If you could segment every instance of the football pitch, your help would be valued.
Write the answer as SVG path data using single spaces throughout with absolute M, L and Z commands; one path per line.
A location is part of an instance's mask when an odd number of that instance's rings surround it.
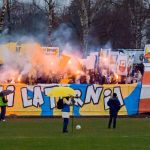
M 62 133 L 62 118 L 7 118 L 6 122 L 0 122 L 0 150 L 150 150 L 150 118 L 118 118 L 117 123 L 117 129 L 107 129 L 108 118 L 74 118 L 73 126 L 73 132 L 72 129 L 72 120 L 70 119 L 69 129 L 69 133 Z M 81 130 L 76 130 L 75 127 L 78 123 L 82 126 Z

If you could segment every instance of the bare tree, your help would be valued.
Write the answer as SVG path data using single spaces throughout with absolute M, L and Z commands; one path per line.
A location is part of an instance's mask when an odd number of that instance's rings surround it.
M 110 41 L 113 47 L 117 49 L 118 48 L 141 48 L 141 40 L 143 36 L 145 36 L 146 35 L 142 32 L 145 22 L 145 21 L 148 17 L 150 9 L 149 4 L 150 0 L 72 0 L 71 5 L 69 8 L 69 13 L 64 15 L 65 20 L 71 24 L 71 26 L 75 31 L 77 34 L 78 38 L 77 40 L 81 42 L 82 48 L 83 53 L 87 53 L 88 48 L 94 43 L 103 45 Z
M 37 1 L 33 0 L 34 7 L 35 5 L 40 11 L 41 9 L 42 13 L 43 11 L 46 17 L 48 22 L 48 33 L 50 39 L 50 37 L 54 27 L 55 13 L 55 1 L 53 0 L 44 0 L 44 5 L 42 6 L 39 5 Z M 51 41 L 49 38 L 49 43 Z
M 51 34 L 53 29 L 54 21 L 54 14 L 55 2 L 52 0 L 44 0 L 45 2 L 45 7 L 46 13 L 48 17 L 48 33 L 50 37 Z
M 4 18 L 7 11 L 8 4 L 8 0 L 3 0 L 3 4 L 2 9 L 0 15 L 0 32 L 2 32 L 4 23 Z
M 96 1 L 92 0 L 79 0 L 79 4 L 81 8 L 79 10 L 80 21 L 81 23 L 82 31 L 83 37 L 82 35 L 83 51 L 84 55 L 86 55 L 88 48 L 88 38 L 90 29 L 92 25 L 94 19 L 100 10 L 106 6 L 108 2 L 109 3 L 111 2 L 108 0 L 94 0 Z
M 124 2 L 128 3 L 129 8 L 130 12 L 131 20 L 131 26 L 132 30 L 133 38 L 132 40 L 134 45 L 135 45 L 135 48 L 141 48 L 141 42 L 143 37 L 147 35 L 143 32 L 142 33 L 144 26 L 145 22 L 149 15 L 150 11 L 150 1 L 148 0 L 133 0 L 128 2 L 126 1 Z
M 11 34 L 11 15 L 10 12 L 11 14 L 10 9 L 11 1 L 9 0 L 7 0 L 7 15 L 8 29 L 8 34 Z

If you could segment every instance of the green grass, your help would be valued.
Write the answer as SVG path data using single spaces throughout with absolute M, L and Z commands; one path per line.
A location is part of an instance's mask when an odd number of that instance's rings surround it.
M 72 133 L 71 126 L 71 120 L 70 122 L 69 129 L 70 133 L 66 134 L 61 133 L 62 129 L 62 120 L 57 118 L 52 119 L 44 118 L 8 118 L 6 122 L 0 122 L 0 150 L 59 150 L 150 150 L 150 118 L 119 118 L 117 124 L 117 129 L 107 129 L 108 118 L 79 118 L 74 119 L 74 126 L 79 123 L 82 127 L 82 130 L 76 130 L 75 127 Z

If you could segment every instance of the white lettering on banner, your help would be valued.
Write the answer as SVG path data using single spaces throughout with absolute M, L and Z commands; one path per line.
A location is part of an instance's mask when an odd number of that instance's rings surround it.
M 96 87 L 96 89 L 93 85 L 89 85 L 91 86 L 88 86 L 86 94 L 85 103 L 86 104 L 90 103 L 92 100 L 93 104 L 98 104 L 100 99 L 101 94 L 103 89 L 102 87 Z
M 121 91 L 121 88 L 119 87 L 114 87 L 114 93 L 116 93 L 118 98 L 118 100 L 119 100 L 121 105 L 124 105 L 123 98 Z
M 27 89 L 26 87 L 22 88 L 21 87 L 21 92 L 23 105 L 24 108 L 31 106 L 32 106 L 32 99 L 30 98 L 28 98 Z
M 80 105 L 78 106 L 82 107 L 84 103 L 83 102 L 80 98 L 81 96 L 81 91 L 79 90 L 75 90 L 78 98 L 74 98 L 75 102 L 75 105 Z
M 41 87 L 39 86 L 35 86 L 34 89 L 33 93 L 34 93 L 33 100 L 33 104 L 36 108 L 37 107 L 41 106 L 44 102 L 41 90 Z
M 51 97 L 51 99 L 48 95 L 48 94 L 50 91 L 54 86 L 52 87 L 44 88 L 45 95 L 49 97 L 50 103 L 50 108 L 52 109 L 56 107 L 56 103 L 55 98 Z
M 78 106 L 83 107 L 85 103 L 86 104 L 90 104 L 91 102 L 95 105 L 97 105 L 99 102 L 101 98 L 101 96 L 104 96 L 104 108 L 105 110 L 109 108 L 107 104 L 108 101 L 112 94 L 113 93 L 117 93 L 118 98 L 122 106 L 123 105 L 124 105 L 121 89 L 122 88 L 118 86 L 111 88 L 113 89 L 107 88 L 103 91 L 103 87 L 99 87 L 98 85 L 88 85 L 87 88 L 86 93 L 82 93 L 82 90 L 79 89 L 75 90 L 78 97 L 74 98 L 75 102 L 75 105 Z M 47 97 L 49 99 L 50 103 L 50 108 L 52 109 L 56 107 L 56 99 L 51 97 L 51 99 L 48 95 L 49 92 L 52 88 L 57 86 L 58 85 L 52 86 L 48 85 L 48 87 L 44 86 L 43 90 L 41 86 L 23 87 L 20 89 L 21 93 L 22 104 L 24 108 L 33 106 L 38 107 L 44 104 L 44 97 L 48 96 Z M 15 92 L 7 96 L 8 101 L 8 105 L 9 107 L 13 107 L 14 105 L 14 98 Z M 9 85 L 5 88 L 7 89 L 15 91 L 15 86 L 11 85 Z M 0 86 L 0 91 L 4 90 L 3 89 L 3 86 Z M 86 98 L 82 99 L 82 97 L 83 96 Z M 44 92 L 44 96 L 42 95 Z M 18 94 L 17 92 L 16 94 Z
M 111 96 L 112 92 L 112 90 L 110 89 L 105 89 L 104 92 L 104 108 L 105 110 L 109 108 L 109 105 L 108 107 L 107 103 Z
M 105 110 L 109 108 L 109 106 L 107 104 L 108 101 L 111 96 L 112 92 L 112 90 L 110 89 L 105 89 L 104 94 L 104 106 Z M 118 100 L 119 100 L 121 105 L 124 105 L 123 99 L 121 91 L 121 87 L 114 87 L 113 89 L 113 93 L 116 93 L 117 94 Z
M 13 107 L 14 103 L 14 98 L 15 92 L 14 93 L 7 95 L 8 105 L 9 107 Z M 15 91 L 15 87 L 16 86 L 11 85 L 7 87 L 7 90 Z

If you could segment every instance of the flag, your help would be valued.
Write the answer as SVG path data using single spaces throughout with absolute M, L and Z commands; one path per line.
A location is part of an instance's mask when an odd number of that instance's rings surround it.
M 117 73 L 118 75 L 122 75 L 127 76 L 127 64 L 128 66 L 127 61 L 127 55 L 123 55 L 119 54 L 118 56 L 117 63 Z
M 68 61 L 72 58 L 66 55 L 62 54 L 60 59 L 59 64 L 60 69 L 64 69 L 66 66 L 68 62 Z
M 99 53 L 97 52 L 91 52 L 90 54 L 91 58 L 92 56 L 94 60 L 95 59 L 95 62 L 93 62 L 94 64 L 94 69 L 98 69 L 99 65 Z M 94 58 L 94 57 L 95 57 L 96 58 Z
M 89 69 L 87 70 L 94 69 L 95 65 L 96 57 L 93 55 L 89 55 L 91 56 L 87 56 L 86 64 L 86 68 Z

